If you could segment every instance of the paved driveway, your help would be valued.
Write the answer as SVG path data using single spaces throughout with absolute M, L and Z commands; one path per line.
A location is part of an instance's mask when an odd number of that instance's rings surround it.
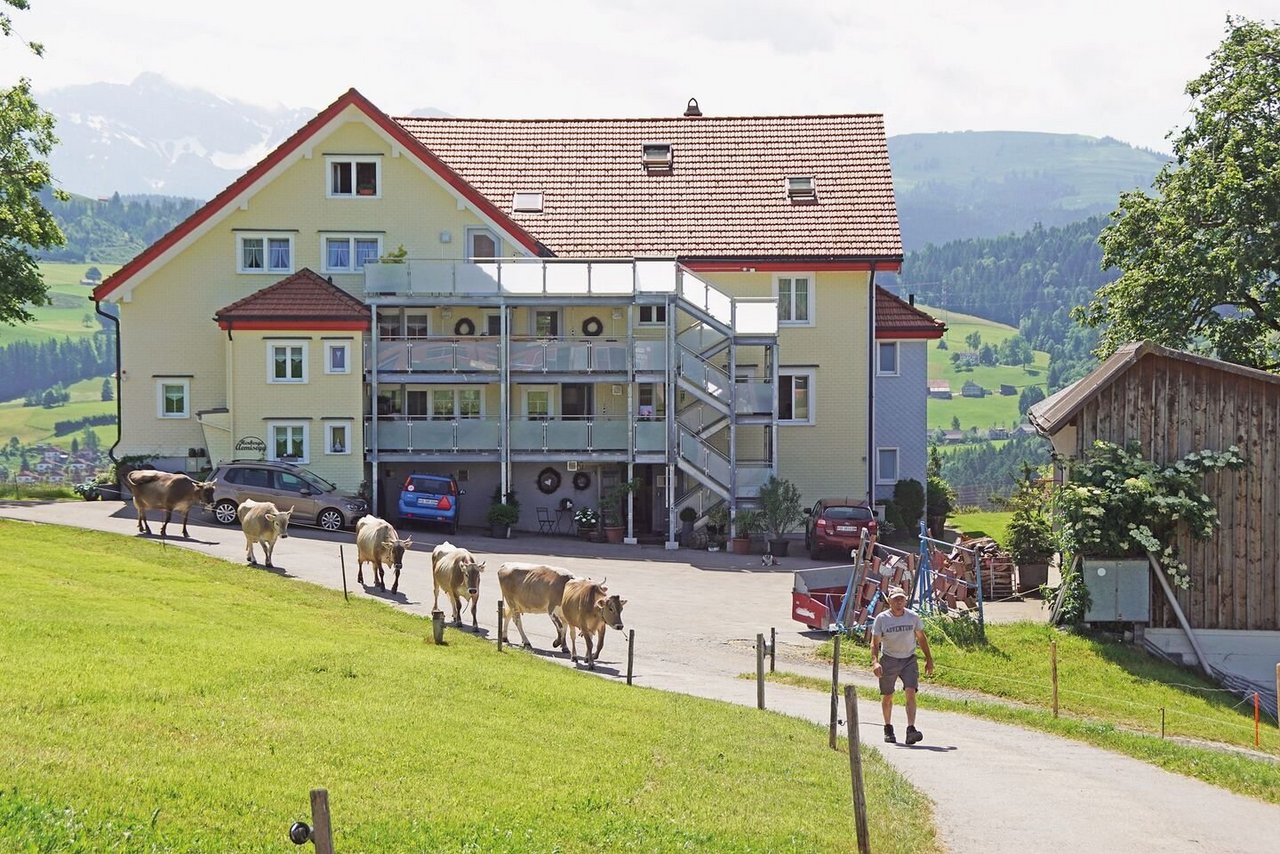
M 958 852 L 1051 852 L 1067 848 L 1101 852 L 1274 852 L 1280 849 L 1280 807 L 1266 805 L 1107 751 L 1040 733 L 955 714 L 923 710 L 919 723 L 927 738 L 920 747 L 885 749 L 885 757 L 934 800 L 939 833 L 950 850 Z M 496 567 L 506 560 L 539 560 L 608 581 L 610 589 L 629 599 L 623 618 L 636 633 L 635 683 L 752 706 L 756 705 L 755 683 L 736 676 L 754 670 L 754 636 L 775 626 L 785 668 L 827 673 L 804 658 L 821 639 L 789 620 L 791 571 L 820 564 L 794 557 L 775 569 L 759 566 L 759 557 L 611 545 L 527 534 L 509 541 L 463 533 L 450 540 L 475 551 L 489 563 L 481 585 L 480 631 L 491 635 L 496 623 Z M 428 551 L 444 537 L 428 530 L 400 531 L 415 538 L 396 598 L 355 584 L 354 536 L 295 527 L 278 548 L 275 563 L 289 576 L 341 590 L 340 544 L 345 552 L 347 584 L 353 595 L 376 596 L 412 612 L 428 615 L 432 606 Z M 62 502 L 38 505 L 0 504 L 0 516 L 134 534 L 136 517 L 130 504 Z M 238 529 L 222 527 L 193 512 L 190 541 L 172 537 L 169 542 L 242 563 L 245 543 Z M 826 725 L 830 705 L 825 694 L 769 685 L 766 700 L 770 708 Z M 610 630 L 599 671 L 605 678 L 620 678 L 626 667 L 625 635 Z M 548 651 L 553 634 L 548 619 L 534 615 L 525 621 L 530 640 L 541 650 Z M 1037 602 L 991 607 L 988 619 L 1035 616 Z M 862 704 L 863 742 L 878 745 L 881 731 L 874 708 Z M 870 683 L 869 674 L 855 674 L 855 681 Z

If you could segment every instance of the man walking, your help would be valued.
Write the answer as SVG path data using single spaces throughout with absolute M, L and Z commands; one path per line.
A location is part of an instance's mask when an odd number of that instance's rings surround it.
M 873 673 L 879 678 L 884 722 L 884 742 L 897 743 L 892 721 L 893 697 L 898 679 L 902 680 L 906 701 L 907 728 L 905 742 L 909 745 L 922 741 L 922 733 L 915 728 L 916 702 L 919 674 L 915 652 L 917 643 L 924 652 L 926 674 L 932 676 L 934 669 L 933 660 L 920 618 L 915 612 L 906 608 L 907 595 L 901 587 L 891 587 L 888 592 L 889 610 L 880 613 L 874 619 L 872 629 L 871 652 Z

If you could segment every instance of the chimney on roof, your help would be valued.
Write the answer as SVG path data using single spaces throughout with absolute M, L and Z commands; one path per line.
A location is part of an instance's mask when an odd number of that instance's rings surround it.
M 909 305 L 914 307 L 915 303 L 915 297 L 914 293 L 910 293 L 908 299 Z
M 684 117 L 700 117 L 703 115 L 700 109 L 696 98 L 690 98 L 687 105 L 685 112 L 683 113 Z

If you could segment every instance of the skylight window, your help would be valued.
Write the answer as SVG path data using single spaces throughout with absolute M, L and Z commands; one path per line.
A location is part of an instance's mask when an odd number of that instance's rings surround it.
M 814 177 L 810 176 L 798 176 L 786 178 L 787 188 L 787 194 L 790 199 L 816 199 L 816 186 Z
M 543 193 L 539 191 L 516 191 L 513 195 L 513 200 L 512 207 L 514 212 L 521 213 L 534 213 L 543 211 Z
M 642 164 L 646 170 L 669 170 L 672 166 L 672 146 L 668 143 L 645 143 L 642 147 Z

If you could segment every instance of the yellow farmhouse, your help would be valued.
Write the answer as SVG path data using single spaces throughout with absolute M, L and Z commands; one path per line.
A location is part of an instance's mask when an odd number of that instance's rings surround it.
M 637 484 L 624 500 L 629 540 L 675 541 L 682 508 L 750 507 L 770 474 L 794 481 L 807 504 L 830 495 L 883 503 L 899 478 L 925 479 L 925 347 L 942 326 L 874 284 L 877 274 L 899 270 L 902 253 L 882 117 L 874 114 L 722 118 L 703 116 L 693 101 L 680 117 L 634 120 L 479 120 L 388 116 L 351 89 L 200 210 L 97 287 L 93 299 L 119 306 L 121 438 L 112 456 L 146 455 L 161 469 L 185 468 L 246 456 L 294 462 L 352 491 L 364 487 L 375 511 L 394 520 L 401 487 L 411 473 L 452 474 L 462 487 L 461 524 L 482 525 L 492 494 L 515 492 L 526 529 L 568 505 L 596 507 L 616 483 Z

